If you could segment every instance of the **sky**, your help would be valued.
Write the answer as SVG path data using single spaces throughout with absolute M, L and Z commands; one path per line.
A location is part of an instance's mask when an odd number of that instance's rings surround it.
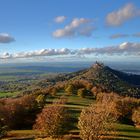
M 36 61 L 64 61 L 89 60 L 96 59 L 118 61 L 139 61 L 140 59 L 140 0 L 0 0 L 0 62 L 7 62 Z

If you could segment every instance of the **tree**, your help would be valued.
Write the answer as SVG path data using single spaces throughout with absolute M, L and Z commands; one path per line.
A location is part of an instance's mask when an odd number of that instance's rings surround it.
M 66 99 L 62 98 L 54 102 L 53 103 L 53 104 L 49 106 L 45 106 L 42 111 L 37 117 L 35 125 L 34 124 L 33 129 L 36 129 L 44 132 L 50 137 L 56 137 L 62 134 L 66 131 L 66 126 L 67 126 L 66 124 L 68 116 L 67 115 L 67 111 L 65 107 L 64 106 L 64 105 L 66 101 Z
M 73 85 L 69 84 L 71 85 L 68 85 L 65 89 L 66 94 L 67 92 L 67 95 L 72 95 L 74 93 L 74 89 Z
M 35 99 L 38 105 L 38 106 L 42 108 L 45 103 L 45 96 L 41 94 L 37 96 L 36 99 Z
M 78 96 L 84 98 L 85 96 L 85 92 L 86 92 L 84 88 L 80 88 L 79 90 L 78 88 L 77 94 Z
M 116 117 L 115 115 L 111 113 L 112 108 L 114 104 L 111 102 L 106 102 L 102 104 L 99 103 L 93 104 L 90 106 L 82 110 L 82 111 L 79 118 L 78 126 L 80 130 L 80 135 L 81 139 L 86 140 L 98 140 L 102 139 L 103 135 L 112 133 L 112 135 L 115 135 L 115 129 L 114 122 L 116 121 Z
M 99 92 L 100 92 L 99 89 L 99 87 L 98 89 L 95 85 L 91 90 L 91 93 L 96 97 Z
M 99 103 L 103 103 L 107 100 L 110 100 L 114 105 L 113 104 L 114 109 L 113 107 L 112 112 L 114 114 L 116 114 L 117 118 L 118 121 L 128 123 L 133 123 L 132 120 L 132 116 L 134 109 L 138 108 L 140 105 L 140 99 L 138 99 L 130 97 L 124 97 L 120 96 L 117 94 L 113 92 L 111 93 L 98 93 L 97 98 L 96 96 L 96 101 Z
M 140 128 L 140 107 L 136 109 L 135 108 L 133 115 L 132 114 L 132 119 L 135 124 L 136 127 Z
M 53 96 L 56 96 L 57 90 L 55 87 L 53 87 L 50 94 Z
M 39 94 L 38 99 L 36 95 L 31 94 L 29 95 L 25 95 L 21 97 L 17 98 L 7 98 L 2 100 L 2 102 L 0 99 L 0 119 L 2 119 L 1 122 L 2 122 L 4 126 L 6 126 L 10 129 L 19 129 L 28 127 L 33 125 L 34 121 L 35 121 L 36 115 L 41 109 L 43 105 L 42 98 L 44 96 L 40 96 Z

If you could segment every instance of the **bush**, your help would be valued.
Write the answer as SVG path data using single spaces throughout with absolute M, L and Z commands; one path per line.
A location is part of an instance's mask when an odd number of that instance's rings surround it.
M 140 107 L 136 109 L 135 109 L 132 116 L 132 119 L 136 127 L 140 128 Z
M 66 99 L 64 98 L 60 98 L 62 99 L 57 100 L 54 102 L 53 103 L 53 104 L 49 106 L 45 106 L 40 114 L 37 115 L 36 123 L 34 124 L 33 129 L 38 129 L 36 130 L 44 131 L 47 135 L 52 137 L 56 137 L 62 134 L 66 131 L 66 122 L 68 115 L 67 117 L 67 112 L 65 107 L 64 106 L 65 102 L 66 104 Z

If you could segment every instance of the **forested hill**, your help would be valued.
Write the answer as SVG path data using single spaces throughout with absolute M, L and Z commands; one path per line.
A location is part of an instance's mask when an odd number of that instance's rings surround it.
M 105 66 L 103 65 L 105 64 L 101 64 L 97 62 L 93 66 L 86 70 L 79 73 L 78 76 L 73 77 L 71 80 L 76 80 L 83 79 L 91 82 L 95 85 L 107 91 L 112 92 L 110 91 L 116 92 L 123 95 L 134 96 L 140 95 L 140 88 L 139 90 L 140 84 L 140 75 L 137 75 L 129 74 L 119 71 L 109 68 L 111 67 Z
M 140 75 L 133 74 L 129 73 L 130 74 L 127 73 L 115 70 L 108 67 L 107 67 L 111 72 L 118 76 L 121 80 L 126 81 L 126 82 L 135 86 L 140 86 Z
M 64 81 L 64 83 L 65 85 L 72 84 L 74 85 L 78 83 L 77 82 L 82 84 L 85 83 L 90 84 L 94 87 L 95 87 L 100 90 L 98 91 L 109 92 L 115 92 L 123 96 L 128 96 L 140 98 L 140 76 L 138 75 L 128 74 L 120 71 L 114 70 L 107 66 L 104 66 L 104 64 L 101 64 L 97 62 L 94 65 L 87 69 L 82 70 L 77 72 L 72 73 L 63 75 L 59 75 L 59 76 L 52 80 L 51 80 L 54 84 L 57 83 Z M 38 84 L 41 85 L 45 85 L 45 81 L 42 81 Z

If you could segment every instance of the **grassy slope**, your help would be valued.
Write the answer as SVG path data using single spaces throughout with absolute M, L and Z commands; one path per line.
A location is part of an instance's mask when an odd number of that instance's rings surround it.
M 67 106 L 69 111 L 70 111 L 71 115 L 71 123 L 72 123 L 70 132 L 68 133 L 71 134 L 76 138 L 77 136 L 78 138 L 78 133 L 79 131 L 77 127 L 78 115 L 79 117 L 81 109 L 87 106 L 93 102 L 95 100 L 91 99 L 81 98 L 77 96 L 68 96 L 68 102 L 66 106 Z M 140 138 L 140 129 L 137 129 L 132 126 L 128 125 L 121 124 L 117 124 L 117 125 L 119 132 L 119 136 L 117 136 L 117 140 L 139 140 Z M 35 136 L 38 136 L 39 134 L 40 133 L 32 130 L 15 130 L 8 133 L 10 134 L 7 135 L 19 138 L 25 137 L 29 137 L 30 139 Z M 47 102 L 50 103 L 56 98 L 50 98 L 52 99 L 47 99 Z M 61 94 L 63 93 L 59 94 L 59 95 L 63 95 Z M 5 138 L 4 140 L 6 140 Z M 74 140 L 74 137 L 73 139 Z

